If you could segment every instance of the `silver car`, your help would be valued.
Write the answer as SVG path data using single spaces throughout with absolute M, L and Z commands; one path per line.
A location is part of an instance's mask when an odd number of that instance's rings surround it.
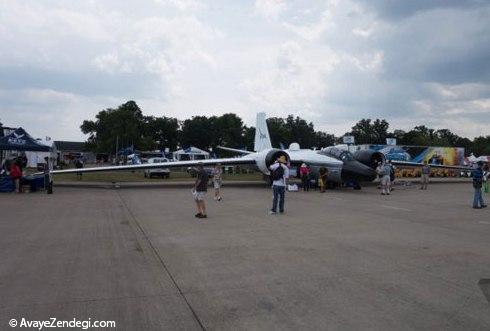
M 163 167 L 164 162 L 165 163 L 170 162 L 167 158 L 150 158 L 149 160 L 148 158 L 148 163 L 153 164 L 158 163 L 162 163 L 162 167 L 161 168 L 157 168 L 145 169 L 144 173 L 144 177 L 147 178 L 157 177 L 166 178 L 168 179 L 170 175 L 170 169 L 168 168 Z

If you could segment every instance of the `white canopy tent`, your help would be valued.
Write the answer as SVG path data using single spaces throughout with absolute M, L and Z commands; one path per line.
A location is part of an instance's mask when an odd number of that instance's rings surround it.
M 192 160 L 209 159 L 209 153 L 196 147 L 191 146 L 191 147 L 185 149 L 181 149 L 174 152 L 173 153 L 173 159 L 177 161 Z
M 45 162 L 44 158 L 49 156 L 52 160 L 56 160 L 56 155 L 53 150 L 53 143 L 51 140 L 41 139 L 36 139 L 39 143 L 49 147 L 52 148 L 51 151 L 47 152 L 41 151 L 27 151 L 25 152 L 27 159 L 27 167 L 29 167 L 36 168 L 38 163 L 43 163 Z

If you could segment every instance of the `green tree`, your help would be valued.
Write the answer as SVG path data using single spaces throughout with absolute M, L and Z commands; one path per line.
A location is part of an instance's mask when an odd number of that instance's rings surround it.
M 228 113 L 221 116 L 211 118 L 212 131 L 215 133 L 214 138 L 215 138 L 212 144 L 213 148 L 217 146 L 223 146 L 237 148 L 243 148 L 245 144 L 244 133 L 244 127 L 242 119 L 235 114 L 231 113 Z
M 250 127 L 244 126 L 243 135 L 244 146 L 247 150 L 252 151 L 253 151 L 254 146 L 255 132 L 255 127 Z
M 335 144 L 336 142 L 336 138 L 333 134 L 329 134 L 321 131 L 316 131 L 315 134 L 315 143 L 313 147 L 321 148 L 331 146 Z
M 195 116 L 190 119 L 187 119 L 182 122 L 181 130 L 179 134 L 179 138 L 181 147 L 186 148 L 192 146 L 194 146 L 204 150 L 208 150 L 212 145 L 216 138 L 216 132 L 213 131 L 213 121 L 205 116 Z
M 388 133 L 389 123 L 385 120 L 376 119 L 374 122 L 370 119 L 362 119 L 355 124 L 352 128 L 351 132 L 347 133 L 347 135 L 353 135 L 355 139 L 355 144 L 385 144 Z
M 158 149 L 163 150 L 168 147 L 171 150 L 176 150 L 178 143 L 179 122 L 176 118 L 147 116 L 148 117 L 144 117 L 144 136 L 147 140 L 146 145 L 152 145 L 151 149 L 157 148 Z
M 291 132 L 286 125 L 286 121 L 283 118 L 273 117 L 267 119 L 267 124 L 270 136 L 271 142 L 273 147 L 279 147 L 282 143 L 286 148 L 292 140 Z
M 303 119 L 299 117 L 294 118 L 293 115 L 289 115 L 285 122 L 286 130 L 289 131 L 289 141 L 286 142 L 289 144 L 293 142 L 299 143 L 302 148 L 309 148 L 314 147 L 316 143 L 316 139 L 314 127 L 312 123 L 308 123 Z
M 84 134 L 89 134 L 88 143 L 94 148 L 96 152 L 111 153 L 115 150 L 117 139 L 120 147 L 127 147 L 132 145 L 136 148 L 140 148 L 143 141 L 142 130 L 143 124 L 143 116 L 141 111 L 135 101 L 128 101 L 115 109 L 109 108 L 98 113 L 95 121 L 89 120 L 85 120 L 81 126 L 81 129 Z
M 490 137 L 488 134 L 486 137 L 482 136 L 476 137 L 473 141 L 472 152 L 477 156 L 486 155 L 490 155 Z

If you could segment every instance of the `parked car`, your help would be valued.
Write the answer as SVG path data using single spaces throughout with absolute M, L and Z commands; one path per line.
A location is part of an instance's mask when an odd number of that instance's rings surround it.
M 163 166 L 164 163 L 171 162 L 166 158 L 151 158 L 147 160 L 149 164 L 162 163 L 162 167 L 161 168 L 157 168 L 145 169 L 144 173 L 144 177 L 147 178 L 157 177 L 166 178 L 168 179 L 170 176 L 170 169 Z

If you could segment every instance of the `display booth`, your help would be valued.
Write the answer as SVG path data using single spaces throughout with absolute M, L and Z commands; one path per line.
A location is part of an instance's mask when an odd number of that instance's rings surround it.
M 0 150 L 2 157 L 1 162 L 3 168 L 3 155 L 4 151 L 40 152 L 50 152 L 51 148 L 41 143 L 28 134 L 23 128 L 19 128 L 4 137 L 0 137 Z M 34 191 L 44 186 L 43 176 L 25 176 L 22 180 L 23 184 L 28 184 L 31 186 L 31 190 Z M 12 179 L 8 176 L 5 175 L 0 177 L 0 192 L 9 192 L 13 191 L 13 187 Z
M 173 159 L 177 161 L 194 160 L 210 159 L 209 158 L 209 153 L 205 151 L 195 147 L 191 147 L 173 152 Z

